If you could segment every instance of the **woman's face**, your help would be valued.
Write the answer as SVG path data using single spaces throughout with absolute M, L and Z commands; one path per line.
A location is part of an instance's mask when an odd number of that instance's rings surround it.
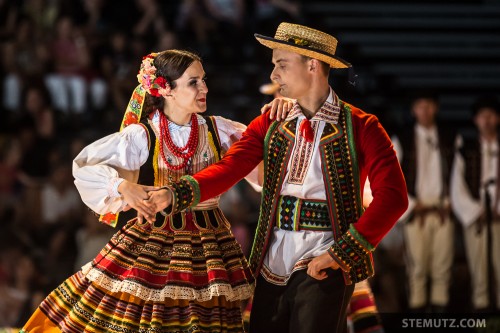
M 201 113 L 206 111 L 207 105 L 207 97 L 208 89 L 205 80 L 205 72 L 202 65 L 199 61 L 195 61 L 191 66 L 187 68 L 183 75 L 179 79 L 175 80 L 176 86 L 172 91 L 172 95 L 167 98 L 168 107 L 178 112 L 183 112 L 187 114 L 194 113 Z

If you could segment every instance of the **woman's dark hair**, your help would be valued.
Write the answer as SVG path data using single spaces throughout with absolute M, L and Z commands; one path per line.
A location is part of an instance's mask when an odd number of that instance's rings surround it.
M 173 90 L 176 86 L 175 81 L 183 75 L 186 70 L 193 62 L 197 61 L 201 62 L 201 58 L 195 54 L 191 52 L 183 50 L 177 50 L 167 50 L 159 53 L 154 59 L 153 64 L 156 69 L 156 77 L 162 76 L 169 84 Z M 148 116 L 153 111 L 157 109 L 163 110 L 164 104 L 164 97 L 156 97 L 149 94 L 146 94 L 143 110 L 143 118 Z

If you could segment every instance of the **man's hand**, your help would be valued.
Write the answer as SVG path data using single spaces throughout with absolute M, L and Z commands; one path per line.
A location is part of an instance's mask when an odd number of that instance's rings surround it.
M 163 210 L 172 204 L 172 194 L 170 190 L 166 189 L 159 189 L 161 190 L 151 191 L 148 193 L 149 199 L 148 197 L 148 202 L 151 206 L 155 213 L 159 212 Z
M 270 109 L 269 118 L 273 119 L 275 116 L 277 121 L 284 120 L 293 107 L 295 100 L 282 97 L 281 98 L 277 98 L 273 100 L 273 101 L 269 103 L 264 105 L 261 109 L 262 114 L 266 112 L 266 111 Z
M 148 204 L 147 199 L 149 198 L 148 193 L 150 191 L 156 190 L 159 188 L 152 186 L 145 186 L 137 184 L 124 180 L 118 187 L 118 191 L 123 197 L 127 205 L 124 209 L 124 211 L 128 210 L 132 208 L 149 220 L 154 220 L 155 213 L 150 204 Z
M 322 280 L 327 278 L 327 274 L 325 270 L 328 268 L 337 269 L 340 267 L 334 259 L 326 252 L 313 259 L 308 265 L 307 274 L 314 278 L 318 280 Z
M 154 217 L 159 212 L 171 205 L 172 201 L 172 194 L 169 190 L 165 189 L 156 189 L 148 192 L 148 198 L 146 202 L 149 208 L 154 212 Z M 145 215 L 138 212 L 138 219 L 139 223 L 142 223 Z M 146 218 L 149 222 L 154 222 L 154 219 L 150 219 Z

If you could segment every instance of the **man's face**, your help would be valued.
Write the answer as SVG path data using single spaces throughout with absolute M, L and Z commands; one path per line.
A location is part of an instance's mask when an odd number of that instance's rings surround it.
M 431 99 L 427 98 L 421 98 L 414 101 L 412 108 L 412 113 L 418 123 L 424 126 L 429 126 L 435 124 L 436 115 L 438 111 L 438 107 L 435 101 Z
M 499 123 L 500 118 L 494 109 L 486 107 L 478 110 L 478 111 L 474 118 L 474 122 L 478 129 L 481 135 L 490 135 L 494 134 L 497 130 Z
M 270 76 L 271 80 L 277 82 L 280 86 L 279 93 L 284 96 L 289 98 L 298 99 L 305 95 L 310 87 L 311 80 L 310 61 L 305 59 L 301 56 L 299 54 L 283 50 L 275 49 L 274 48 L 273 53 L 272 61 L 274 65 L 274 68 Z

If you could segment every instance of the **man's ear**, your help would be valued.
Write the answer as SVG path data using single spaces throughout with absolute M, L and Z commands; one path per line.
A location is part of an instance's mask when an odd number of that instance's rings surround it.
M 313 58 L 309 59 L 309 70 L 312 72 L 316 72 L 320 69 L 320 65 L 318 60 L 316 59 L 311 59 Z

